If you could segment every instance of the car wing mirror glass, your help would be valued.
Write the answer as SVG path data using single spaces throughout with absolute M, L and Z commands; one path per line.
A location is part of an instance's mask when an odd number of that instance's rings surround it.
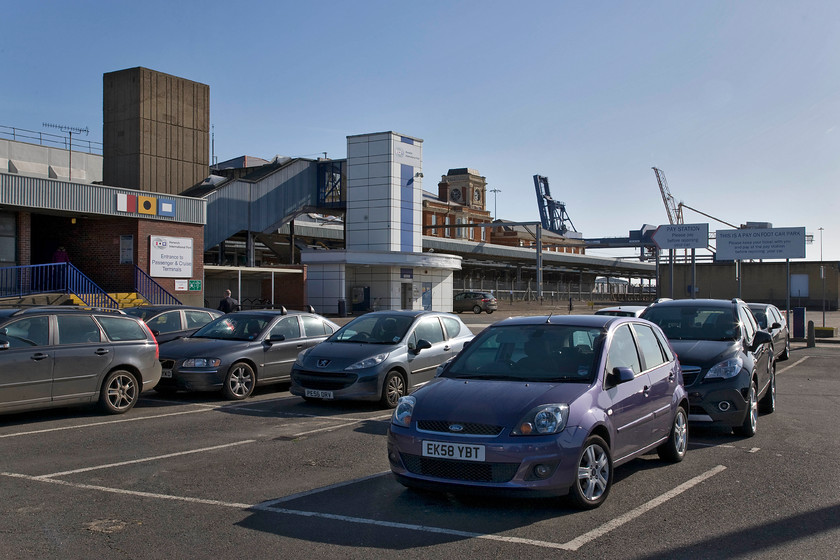
M 8 350 L 10 347 L 10 343 L 7 341 L 0 341 L 0 351 L 4 350 Z
M 284 341 L 286 339 L 285 335 L 281 334 L 273 334 L 268 337 L 267 336 L 266 342 L 271 343 Z
M 775 322 L 771 325 L 771 329 L 779 329 L 782 327 L 780 323 L 776 322 Z

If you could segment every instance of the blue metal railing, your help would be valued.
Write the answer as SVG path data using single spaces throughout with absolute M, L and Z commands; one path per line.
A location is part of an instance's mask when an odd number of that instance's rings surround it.
M 135 291 L 153 305 L 182 305 L 180 301 L 167 291 L 144 271 L 135 265 Z
M 52 263 L 40 265 L 19 266 L 0 268 L 0 297 L 20 297 L 43 293 L 61 293 L 72 294 L 79 298 L 84 304 L 91 307 L 114 308 L 119 308 L 118 302 L 112 298 L 101 288 L 71 263 Z

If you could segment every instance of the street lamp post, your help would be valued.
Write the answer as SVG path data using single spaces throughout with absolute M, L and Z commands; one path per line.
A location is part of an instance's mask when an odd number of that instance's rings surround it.
M 495 188 L 494 189 L 490 189 L 489 193 L 490 192 L 494 194 L 494 222 L 497 218 L 497 194 L 502 190 Z
M 820 234 L 820 271 L 822 282 L 822 326 L 825 327 L 825 268 L 823 264 L 823 232 L 824 228 L 820 226 L 819 230 Z

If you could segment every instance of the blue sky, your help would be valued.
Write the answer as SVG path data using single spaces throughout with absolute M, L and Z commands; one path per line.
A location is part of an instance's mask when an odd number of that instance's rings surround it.
M 626 236 L 629 230 L 668 222 L 652 166 L 664 170 L 674 199 L 729 223 L 770 222 L 776 227 L 804 227 L 816 240 L 807 247 L 807 259 L 820 259 L 821 226 L 823 258 L 840 261 L 840 33 L 840 3 L 831 1 L 510 2 L 276 1 L 241 4 L 211 0 L 198 2 L 40 2 L 5 2 L 0 51 L 4 79 L 0 94 L 0 124 L 39 131 L 43 121 L 91 128 L 90 140 L 102 140 L 102 74 L 138 65 L 209 84 L 216 155 L 220 161 L 242 155 L 345 156 L 347 135 L 391 130 L 424 139 L 424 189 L 433 192 L 448 168 L 476 168 L 498 192 L 498 217 L 522 221 L 539 219 L 532 175 L 547 175 L 554 198 L 564 201 L 574 226 L 587 237 Z M 709 222 L 711 231 L 728 227 L 686 209 L 685 223 Z

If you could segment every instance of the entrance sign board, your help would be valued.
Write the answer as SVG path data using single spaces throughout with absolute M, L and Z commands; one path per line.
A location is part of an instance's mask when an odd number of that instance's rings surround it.
M 709 232 L 709 226 L 706 222 L 699 224 L 680 224 L 660 225 L 652 235 L 652 239 L 659 248 L 664 250 L 675 249 L 705 248 L 708 246 Z
M 150 236 L 150 276 L 155 277 L 184 278 L 189 279 L 192 275 L 193 253 L 193 238 L 182 238 L 158 236 Z
M 805 249 L 806 235 L 804 226 L 799 228 L 767 228 L 724 230 L 716 230 L 717 260 L 774 259 L 805 258 Z

